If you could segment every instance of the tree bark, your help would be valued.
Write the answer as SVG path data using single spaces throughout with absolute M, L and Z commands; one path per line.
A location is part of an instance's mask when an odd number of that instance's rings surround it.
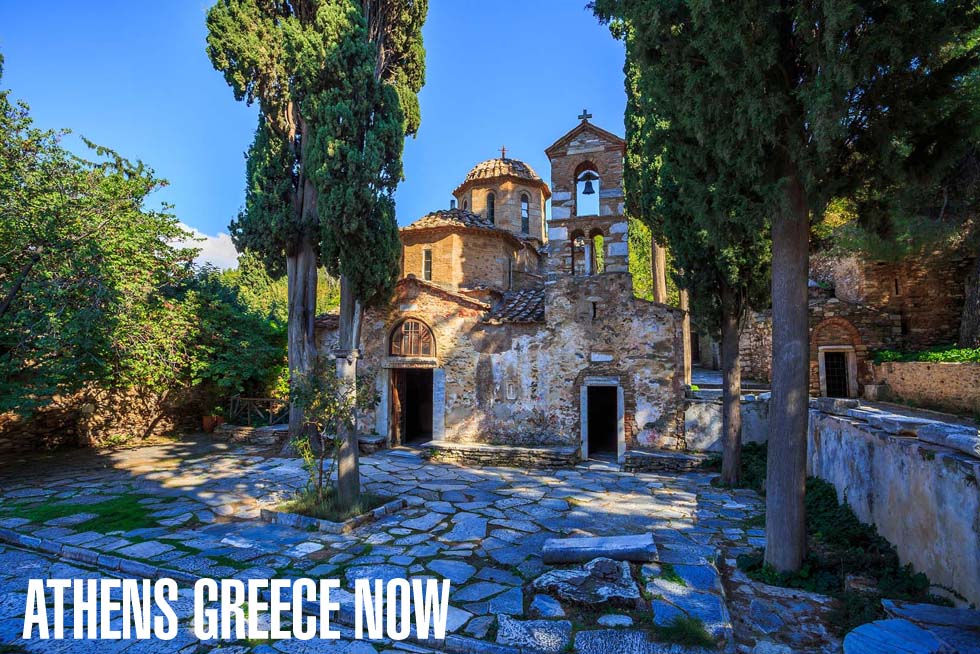
M 295 253 L 287 256 L 287 294 L 288 316 L 287 333 L 288 363 L 291 379 L 295 379 L 299 376 L 313 373 L 315 369 L 316 353 L 314 326 L 316 306 L 317 272 L 317 254 L 315 245 L 311 238 L 304 236 Z M 305 417 L 303 409 L 291 402 L 289 416 L 289 430 L 290 438 L 295 438 L 303 433 L 305 426 Z
M 684 379 L 684 383 L 689 386 L 692 382 L 692 360 L 691 347 L 690 324 L 689 296 L 687 289 L 679 289 L 679 308 L 685 312 L 682 324 L 683 369 Z
M 361 305 L 354 296 L 349 277 L 341 276 L 341 297 L 338 347 L 336 351 L 336 371 L 340 385 L 340 392 L 349 395 L 341 404 L 354 406 L 354 396 L 356 392 L 356 365 L 359 354 L 358 350 L 361 318 Z M 338 458 L 338 499 L 342 506 L 351 508 L 360 498 L 359 461 L 359 453 L 355 409 L 353 425 L 342 420 L 338 423 L 337 432 L 340 443 Z
M 774 220 L 772 231 L 772 312 L 773 317 L 772 386 L 768 448 L 766 494 L 766 539 L 765 562 L 779 571 L 799 570 L 805 555 L 806 543 L 804 497 L 809 390 L 808 295 L 809 217 L 804 188 L 795 169 L 790 169 L 786 183 L 786 210 Z
M 962 313 L 959 340 L 958 345 L 963 348 L 980 348 L 980 256 L 976 257 L 971 276 L 966 280 L 966 289 L 964 305 Z
M 655 239 L 651 239 L 652 244 L 651 251 L 651 264 L 653 297 L 653 301 L 660 303 L 667 303 L 666 269 L 666 253 L 665 248 L 656 243 Z
M 723 451 L 721 483 L 731 486 L 737 484 L 740 478 L 741 448 L 741 416 L 740 407 L 741 385 L 739 341 L 741 310 L 741 304 L 734 291 L 725 284 L 721 290 L 722 321 L 721 328 L 722 375 L 723 379 L 722 410 L 723 423 L 722 428 Z

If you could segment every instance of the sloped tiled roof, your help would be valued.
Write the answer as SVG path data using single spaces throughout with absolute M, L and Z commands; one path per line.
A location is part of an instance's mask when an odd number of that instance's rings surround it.
M 484 229 L 496 229 L 492 223 L 481 216 L 459 208 L 437 210 L 426 215 L 401 229 L 410 230 L 449 226 Z
M 485 322 L 492 323 L 527 323 L 544 322 L 545 293 L 543 288 L 530 288 L 507 293 L 500 304 L 485 318 Z
M 546 195 L 550 197 L 550 191 L 540 176 L 526 163 L 517 159 L 505 158 L 494 158 L 479 163 L 471 169 L 462 182 L 455 190 L 454 194 L 460 193 L 468 186 L 482 182 L 502 178 L 509 178 L 527 181 L 544 187 Z

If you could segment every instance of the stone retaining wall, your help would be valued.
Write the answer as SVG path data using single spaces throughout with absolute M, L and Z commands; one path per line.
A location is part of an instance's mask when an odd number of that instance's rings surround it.
M 901 561 L 926 574 L 933 584 L 952 589 L 972 603 L 980 605 L 980 460 L 915 438 L 914 431 L 926 421 L 867 411 L 850 404 L 828 402 L 826 407 L 811 409 L 808 450 L 808 473 L 834 483 L 840 500 L 847 503 L 862 522 L 874 524 L 880 534 L 896 547 Z
M 878 386 L 876 390 L 878 399 L 897 401 L 923 407 L 980 416 L 980 364 L 968 363 L 896 362 L 887 362 L 873 365 L 873 378 Z
M 721 452 L 723 448 L 722 443 L 722 416 L 721 391 L 696 391 L 687 399 L 685 409 L 685 440 L 687 451 Z M 760 395 L 743 395 L 741 403 L 742 431 L 742 443 L 762 443 L 767 441 L 769 426 L 769 393 Z

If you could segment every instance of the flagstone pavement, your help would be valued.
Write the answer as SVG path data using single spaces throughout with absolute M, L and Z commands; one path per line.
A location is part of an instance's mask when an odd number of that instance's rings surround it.
M 723 546 L 726 558 L 764 543 L 762 529 L 746 527 L 746 520 L 761 511 L 761 501 L 753 492 L 712 488 L 709 474 L 624 474 L 612 463 L 588 462 L 571 469 L 469 468 L 425 461 L 412 449 L 384 451 L 360 459 L 363 485 L 372 492 L 407 499 L 408 507 L 342 536 L 268 524 L 259 520 L 259 508 L 274 506 L 306 483 L 300 460 L 267 456 L 259 447 L 205 440 L 105 452 L 72 453 L 0 470 L 0 528 L 50 541 L 199 576 L 251 578 L 291 577 L 336 578 L 349 590 L 357 577 L 447 577 L 452 583 L 449 629 L 456 635 L 499 644 L 549 651 L 687 651 L 648 642 L 629 626 L 630 616 L 603 617 L 599 623 L 547 614 L 548 600 L 528 592 L 528 583 L 550 568 L 541 562 L 541 546 L 547 538 L 576 535 L 611 535 L 652 532 L 659 551 L 659 562 L 642 570 L 650 627 L 685 612 L 701 619 L 708 631 L 733 648 L 732 627 L 716 566 Z M 96 576 L 109 574 L 95 566 L 0 544 L 0 643 L 15 643 L 30 652 L 84 651 L 76 641 L 20 641 L 27 578 Z M 264 654 L 310 651 L 312 644 L 294 640 L 263 643 L 198 643 L 187 629 L 164 649 L 149 642 L 90 643 L 93 651 L 205 651 Z M 132 497 L 159 526 L 107 533 L 85 508 L 123 497 Z M 359 654 L 396 649 L 420 651 L 414 644 L 343 640 L 315 650 Z M 36 524 L 13 506 L 73 504 L 78 511 Z M 542 628 L 557 639 L 534 640 Z

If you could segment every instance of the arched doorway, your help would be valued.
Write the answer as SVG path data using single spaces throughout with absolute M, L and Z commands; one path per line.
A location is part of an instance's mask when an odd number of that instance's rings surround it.
M 397 324 L 390 334 L 389 345 L 391 433 L 391 440 L 394 445 L 426 442 L 432 440 L 434 423 L 434 374 L 436 347 L 434 336 L 430 328 L 421 320 L 410 318 Z

